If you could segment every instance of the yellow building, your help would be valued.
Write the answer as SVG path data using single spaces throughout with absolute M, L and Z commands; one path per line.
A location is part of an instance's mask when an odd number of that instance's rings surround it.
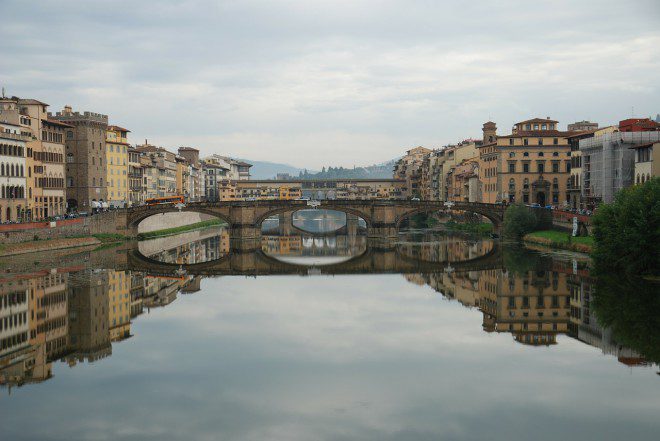
M 643 184 L 651 179 L 660 175 L 660 142 L 652 142 L 634 146 L 630 148 L 635 150 L 634 184 Z
M 515 124 L 511 134 L 502 136 L 496 136 L 496 127 L 491 122 L 484 124 L 484 142 L 479 148 L 479 172 L 482 190 L 482 203 L 498 203 L 503 202 L 560 206 L 567 205 L 569 200 L 567 191 L 571 165 L 571 153 L 567 138 L 574 132 L 558 131 L 558 122 L 550 119 L 535 118 Z
M 108 126 L 106 133 L 106 154 L 107 174 L 106 176 L 108 205 L 115 207 L 124 207 L 128 205 L 129 201 L 128 176 L 128 150 L 129 146 L 127 138 L 128 130 L 118 126 Z
M 131 315 L 131 277 L 128 272 L 122 271 L 108 270 L 109 301 L 108 316 L 109 329 L 111 341 L 118 341 L 130 337 Z
M 190 191 L 190 166 L 186 159 L 180 156 L 175 157 L 176 163 L 176 194 L 183 196 L 187 202 L 191 198 Z

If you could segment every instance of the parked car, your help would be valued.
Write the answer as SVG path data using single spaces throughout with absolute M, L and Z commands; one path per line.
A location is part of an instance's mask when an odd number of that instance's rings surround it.
M 420 201 L 420 198 L 418 197 L 413 197 L 412 196 L 411 201 Z

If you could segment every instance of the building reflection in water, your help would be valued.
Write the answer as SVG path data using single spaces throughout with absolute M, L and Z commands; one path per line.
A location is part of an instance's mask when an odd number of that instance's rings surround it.
M 178 292 L 193 292 L 199 289 L 199 278 L 191 276 L 174 279 L 145 277 L 141 274 L 128 271 L 77 269 L 73 271 L 66 269 L 54 269 L 32 274 L 6 275 L 0 278 L 0 385 L 7 388 L 41 382 L 52 377 L 52 363 L 58 360 L 66 363 L 71 367 L 83 362 L 92 363 L 112 355 L 112 343 L 121 341 L 131 337 L 131 321 L 153 307 L 165 306 L 175 300 Z
M 142 254 L 160 262 L 182 264 L 195 264 L 219 259 L 228 255 L 230 248 L 229 230 L 224 227 L 214 227 L 176 235 L 158 238 L 139 242 L 138 249 Z
M 191 294 L 200 291 L 201 276 L 157 277 L 130 271 L 77 268 L 56 268 L 29 274 L 5 274 L 0 279 L 0 385 L 6 388 L 41 382 L 53 376 L 52 363 L 59 360 L 72 367 L 80 363 L 93 363 L 112 355 L 112 344 L 130 338 L 132 322 L 153 308 L 164 307 L 175 301 L 179 294 Z M 563 334 L 595 347 L 631 367 L 647 363 L 640 354 L 617 343 L 611 331 L 600 326 L 590 307 L 593 282 L 587 270 L 566 262 L 545 258 L 534 260 L 525 255 L 518 259 L 526 264 L 521 266 L 505 255 L 505 268 L 462 272 L 449 269 L 427 274 L 404 274 L 407 281 L 419 285 L 427 285 L 447 298 L 479 311 L 483 318 L 483 331 L 490 333 L 510 333 L 515 341 L 524 345 L 549 346 L 558 344 L 558 335 Z M 299 235 L 263 236 L 262 251 L 273 254 L 299 256 L 336 255 L 355 255 L 364 251 L 366 241 L 360 236 L 317 237 L 310 241 Z M 490 241 L 472 242 L 451 237 L 412 245 L 403 240 L 396 251 L 402 256 L 428 261 L 453 262 L 489 253 L 493 245 Z M 228 239 L 223 232 L 165 252 L 159 256 L 180 264 L 223 255 L 228 252 Z

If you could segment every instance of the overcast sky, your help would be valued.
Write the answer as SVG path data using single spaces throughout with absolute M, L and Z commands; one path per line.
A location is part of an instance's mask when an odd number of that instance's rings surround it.
M 584 118 L 607 125 L 633 115 L 646 117 L 660 112 L 660 2 L 656 0 L 455 1 L 375 0 L 203 1 L 132 0 L 128 1 L 0 0 L 0 83 L 9 95 L 37 98 L 50 104 L 54 112 L 67 103 L 77 109 L 109 114 L 111 122 L 131 129 L 131 143 L 145 140 L 170 148 L 185 145 L 201 148 L 202 154 L 219 153 L 248 158 L 283 162 L 316 169 L 324 165 L 366 165 L 394 158 L 412 146 L 436 147 L 481 135 L 481 125 L 490 118 L 498 124 L 500 135 L 509 131 L 513 123 L 531 117 L 552 117 L 564 124 Z

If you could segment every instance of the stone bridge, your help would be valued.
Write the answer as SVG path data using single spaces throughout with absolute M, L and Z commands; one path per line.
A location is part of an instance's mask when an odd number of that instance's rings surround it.
M 429 273 L 477 271 L 503 268 L 500 242 L 495 241 L 492 248 L 485 254 L 462 261 L 440 262 L 421 260 L 399 251 L 396 247 L 385 249 L 369 246 L 363 254 L 342 262 L 327 265 L 311 266 L 286 262 L 266 254 L 259 249 L 249 252 L 233 252 L 219 259 L 201 263 L 189 264 L 164 263 L 144 256 L 136 247 L 126 251 L 126 269 L 143 272 L 154 276 L 177 277 L 185 275 L 217 276 L 238 275 L 252 276 L 269 275 L 311 275 L 372 274 Z
M 430 213 L 447 210 L 471 212 L 481 215 L 490 220 L 496 233 L 500 232 L 505 209 L 504 205 L 467 202 L 456 202 L 448 203 L 436 201 L 388 200 L 325 200 L 313 201 L 313 206 L 307 200 L 262 200 L 258 201 L 229 201 L 190 203 L 186 205 L 183 211 L 204 213 L 222 219 L 229 224 L 231 241 L 241 249 L 258 249 L 261 232 L 261 224 L 267 217 L 313 208 L 333 210 L 360 217 L 366 222 L 368 236 L 372 238 L 395 238 L 403 220 L 418 213 Z M 180 211 L 173 205 L 155 205 L 129 208 L 115 212 L 114 231 L 136 238 L 140 222 L 153 215 Z

